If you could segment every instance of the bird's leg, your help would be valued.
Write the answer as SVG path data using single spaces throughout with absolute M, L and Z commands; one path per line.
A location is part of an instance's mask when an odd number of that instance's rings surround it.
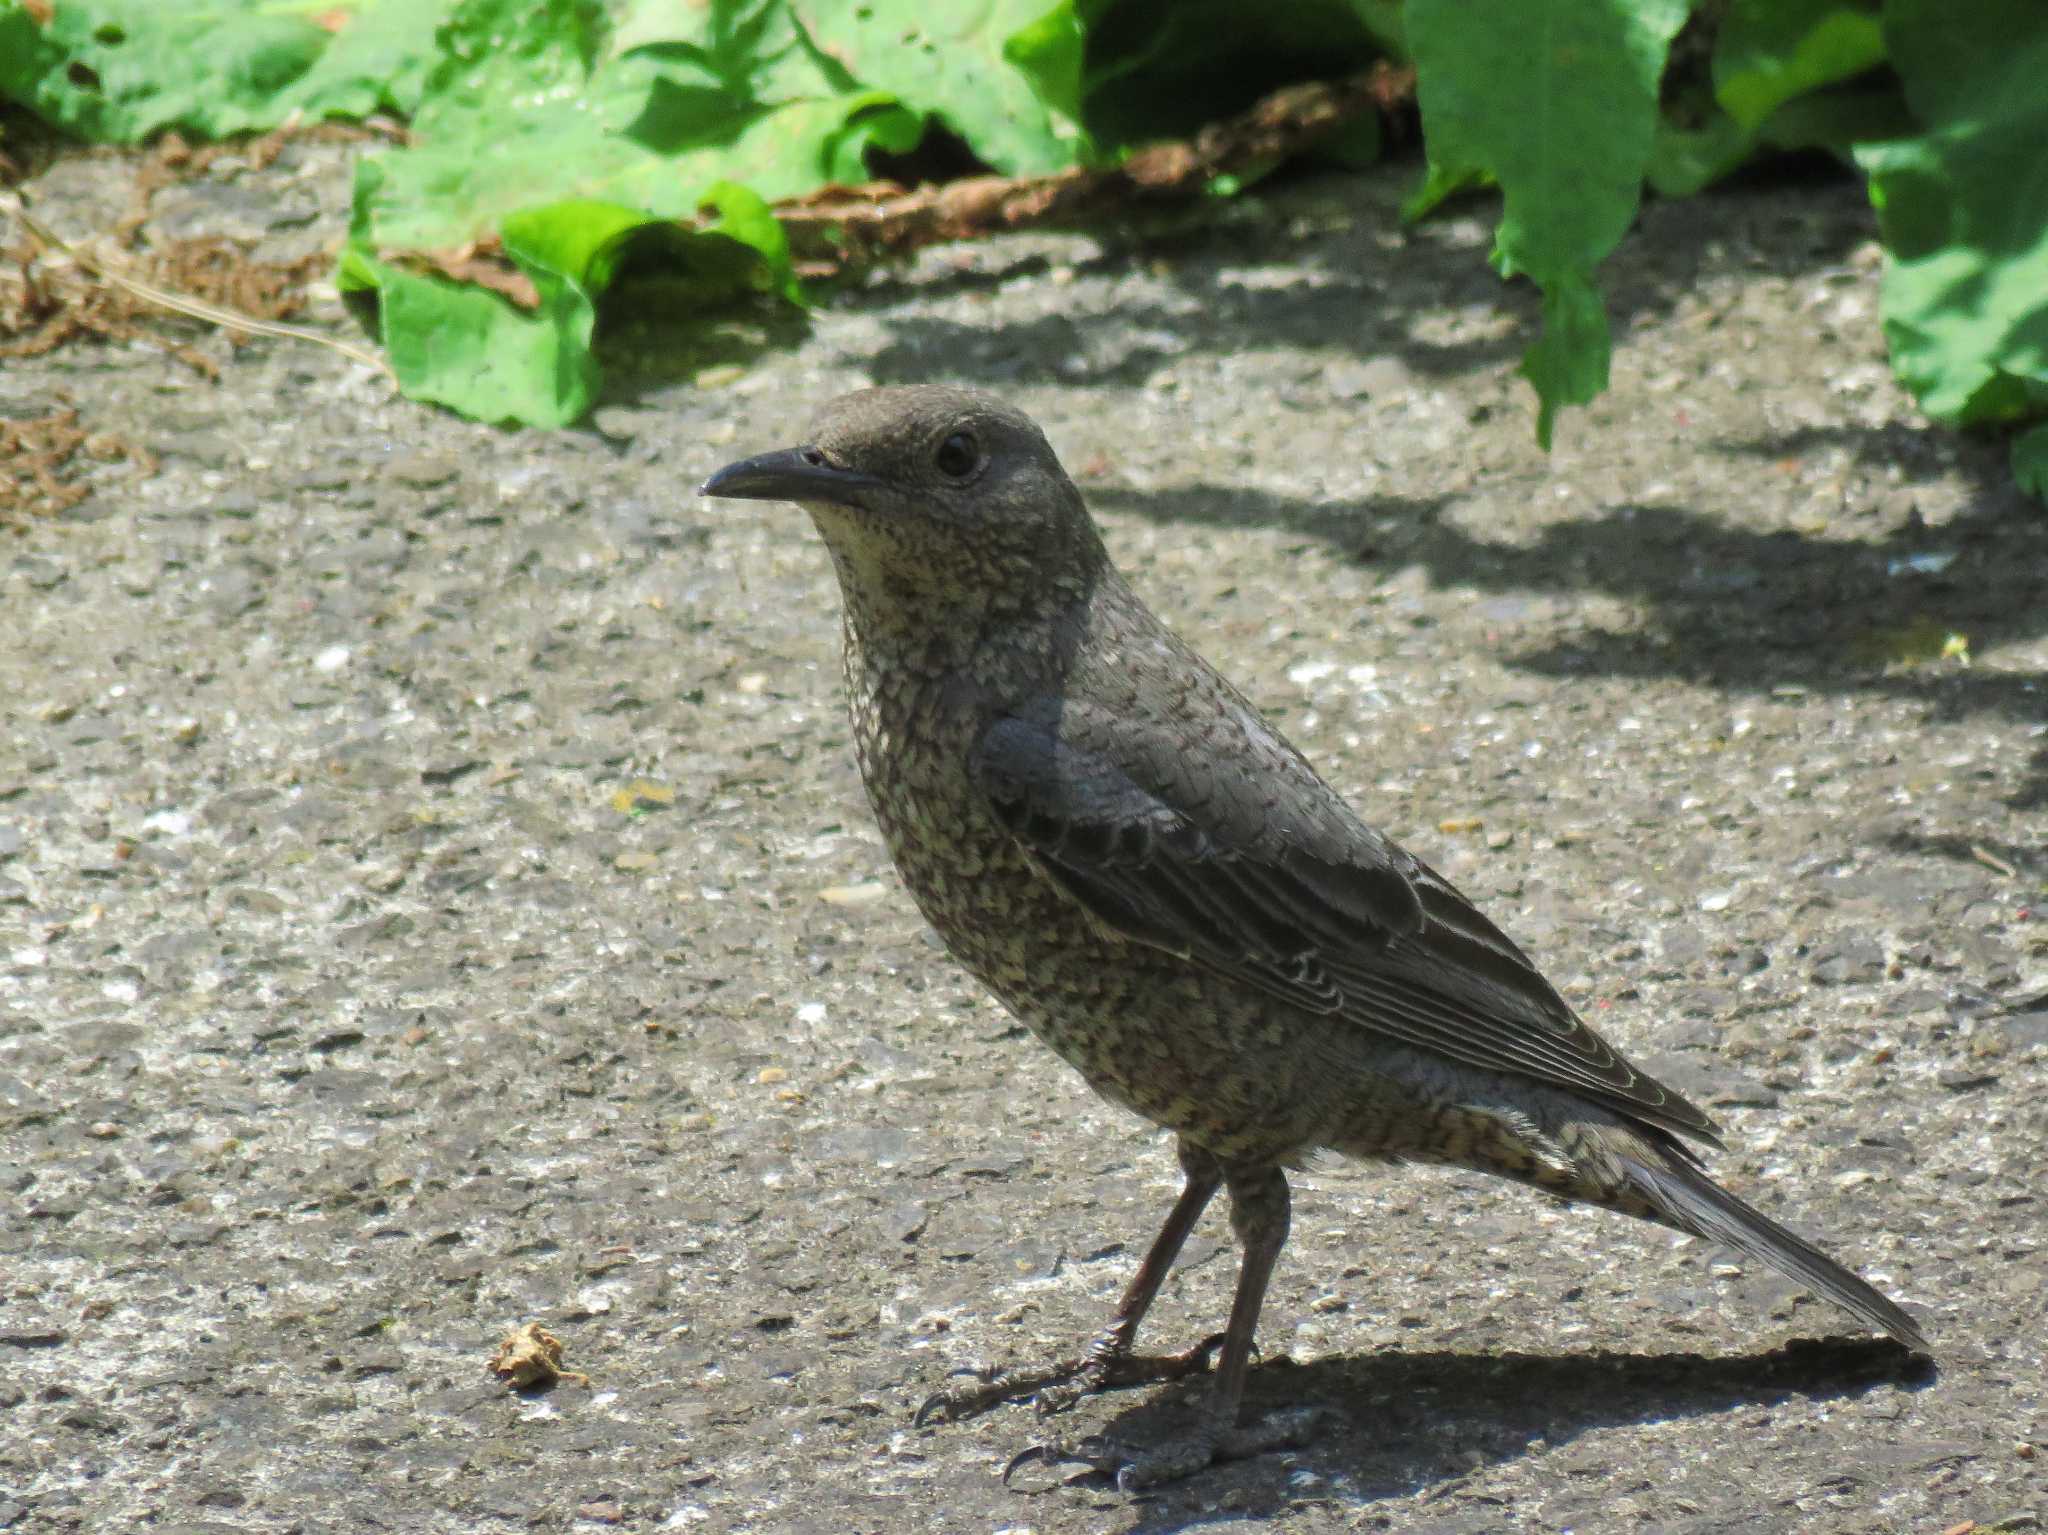
M 1195 1427 L 1149 1447 L 1131 1446 L 1111 1436 L 1093 1436 L 1070 1446 L 1040 1446 L 1012 1461 L 1010 1471 L 1030 1460 L 1085 1463 L 1114 1476 L 1120 1489 L 1134 1491 L 1184 1477 L 1217 1461 L 1244 1458 L 1299 1442 L 1321 1414 L 1315 1409 L 1296 1409 L 1273 1414 L 1253 1424 L 1239 1425 L 1238 1417 L 1264 1294 L 1290 1228 L 1290 1197 L 1283 1170 L 1271 1165 L 1225 1172 L 1232 1202 L 1232 1225 L 1244 1252 L 1236 1292 L 1210 1396 Z
M 1132 1352 L 1136 1333 L 1188 1236 L 1225 1178 L 1222 1167 L 1211 1154 L 1181 1143 L 1179 1153 L 1185 1180 L 1183 1189 L 1117 1305 L 1109 1326 L 1076 1358 L 1037 1368 L 1003 1368 L 979 1373 L 974 1380 L 935 1393 L 919 1408 L 914 1425 L 968 1418 L 1008 1401 L 1033 1398 L 1041 1415 L 1064 1410 L 1086 1395 L 1120 1387 L 1176 1379 L 1206 1369 L 1217 1340 L 1211 1337 L 1178 1354 L 1145 1357 Z
M 1086 1395 L 1123 1386 L 1172 1379 L 1207 1368 L 1216 1338 L 1205 1339 L 1178 1355 L 1140 1356 L 1133 1353 L 1136 1333 L 1192 1229 L 1223 1182 L 1223 1170 L 1213 1155 L 1182 1143 L 1179 1154 L 1185 1179 L 1183 1189 L 1119 1302 L 1109 1326 L 1089 1344 L 1076 1369 L 1063 1379 L 1045 1384 L 1036 1394 L 1035 1405 L 1042 1416 L 1065 1410 Z

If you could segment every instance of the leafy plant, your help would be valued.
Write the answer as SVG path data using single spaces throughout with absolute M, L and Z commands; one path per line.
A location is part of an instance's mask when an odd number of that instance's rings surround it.
M 1886 42 L 1914 115 L 1926 131 L 1914 137 L 1857 146 L 1856 158 L 1868 175 L 1887 250 L 1882 302 L 1884 327 L 1895 370 L 1931 415 L 1956 425 L 2014 422 L 2048 412 L 2048 175 L 2044 175 L 2044 146 L 2048 146 L 2048 19 L 2029 0 L 1979 0 L 1967 5 L 1891 0 L 1885 12 Z M 2017 479 L 2032 495 L 2048 501 L 2048 426 L 2036 425 L 2014 439 L 2013 464 Z
M 1883 321 L 1898 373 L 1935 418 L 1960 426 L 2019 424 L 2013 459 L 2022 484 L 2048 499 L 2048 426 L 2023 426 L 2048 414 L 2048 182 L 2037 173 L 2048 120 L 2048 10 L 2029 0 L 1177 0 L 431 0 L 0 0 L 0 92 L 84 137 L 132 142 L 171 129 L 207 137 L 274 126 L 291 115 L 407 118 L 409 143 L 362 157 L 340 282 L 375 298 L 384 343 L 407 391 L 483 418 L 560 425 L 588 409 L 599 384 L 591 343 L 599 302 L 620 270 L 649 252 L 682 280 L 667 288 L 714 311 L 747 294 L 803 302 L 776 204 L 872 177 L 877 160 L 948 140 L 956 160 L 1015 177 L 1113 165 L 1145 140 L 1187 134 L 1293 79 L 1344 74 L 1382 56 L 1415 64 L 1428 173 L 1409 210 L 1417 218 L 1460 189 L 1494 186 L 1503 198 L 1494 264 L 1542 288 L 1543 329 L 1523 357 L 1546 444 L 1561 409 L 1606 388 L 1609 339 L 1597 268 L 1628 230 L 1645 185 L 1664 196 L 1692 195 L 1764 153 L 1823 149 L 1867 175 L 1887 252 Z M 1378 152 L 1369 124 L 1328 146 L 1353 163 Z
M 1607 386 L 1610 346 L 1605 310 L 1592 276 L 1633 220 L 1655 137 L 1658 89 L 1670 43 L 1686 16 L 1685 0 L 1528 0 L 1513 27 L 1492 9 L 1455 0 L 1408 0 L 1408 35 L 1415 52 L 1430 168 L 1427 189 L 1410 210 L 1418 215 L 1450 191 L 1482 178 L 1500 184 L 1505 201 L 1493 258 L 1504 278 L 1526 273 L 1543 288 L 1543 335 L 1524 355 L 1522 370 L 1540 397 L 1537 437 L 1547 449 L 1559 405 L 1587 403 Z
M 361 0 L 333 8 L 326 24 L 313 18 L 313 6 L 288 11 L 239 0 L 92 0 L 88 3 L 13 3 L 0 4 L 0 93 L 88 140 L 133 143 L 172 129 L 207 138 L 274 127 L 293 113 L 358 119 L 383 110 L 408 115 L 418 108 L 436 55 L 435 32 L 448 6 L 428 0 Z

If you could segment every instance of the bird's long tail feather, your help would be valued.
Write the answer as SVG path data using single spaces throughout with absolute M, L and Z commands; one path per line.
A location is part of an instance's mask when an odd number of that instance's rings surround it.
M 1906 1312 L 1859 1277 L 1721 1187 L 1683 1158 L 1681 1153 L 1652 1165 L 1650 1157 L 1619 1158 L 1630 1182 L 1670 1225 L 1724 1245 L 1766 1264 L 1819 1293 L 1917 1353 L 1932 1353 L 1922 1330 Z

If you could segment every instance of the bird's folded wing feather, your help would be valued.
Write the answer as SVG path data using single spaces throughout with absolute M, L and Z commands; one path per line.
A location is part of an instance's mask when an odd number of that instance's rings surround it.
M 1258 771 L 1247 771 L 1240 752 L 1221 763 L 1162 728 L 1068 701 L 1055 708 L 1027 708 L 993 722 L 975 745 L 971 773 L 993 814 L 1054 880 L 1101 924 L 1128 939 L 1181 954 L 1307 1011 L 1332 1015 L 1473 1066 L 1521 1074 L 1585 1094 L 1631 1117 L 1712 1141 L 1712 1123 L 1699 1109 L 1631 1066 L 1575 1014 L 1519 949 L 1443 878 L 1365 824 L 1283 743 L 1253 717 L 1241 718 Z

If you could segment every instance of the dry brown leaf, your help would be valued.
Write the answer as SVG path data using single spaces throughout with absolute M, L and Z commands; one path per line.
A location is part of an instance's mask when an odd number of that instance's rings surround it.
M 529 1322 L 505 1336 L 488 1365 L 492 1372 L 515 1390 L 551 1385 L 560 1380 L 569 1380 L 586 1387 L 591 1383 L 587 1375 L 561 1368 L 565 1350 L 560 1340 L 537 1323 Z

